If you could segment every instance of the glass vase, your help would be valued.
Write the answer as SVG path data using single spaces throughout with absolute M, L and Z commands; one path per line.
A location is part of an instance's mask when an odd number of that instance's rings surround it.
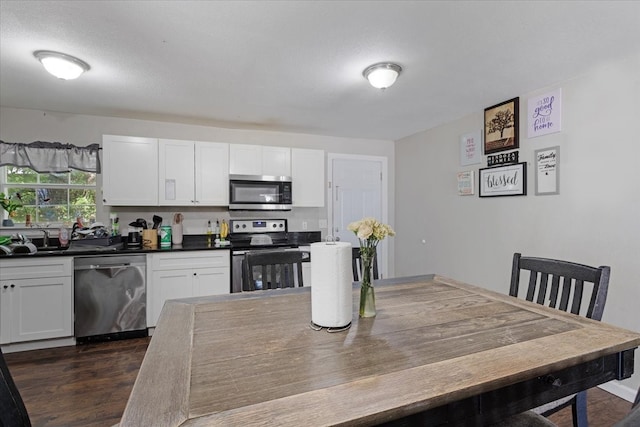
M 375 296 L 374 289 L 371 283 L 371 273 L 373 258 L 375 255 L 375 248 L 361 248 L 360 253 L 362 264 L 362 274 L 360 294 L 359 316 L 363 318 L 372 317 L 376 316 Z

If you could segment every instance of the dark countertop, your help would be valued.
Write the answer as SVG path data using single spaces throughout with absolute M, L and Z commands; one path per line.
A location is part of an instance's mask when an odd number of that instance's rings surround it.
M 225 250 L 233 250 L 233 245 L 217 247 L 213 244 L 207 245 L 207 235 L 183 235 L 183 245 L 173 245 L 169 247 L 158 247 L 153 249 L 133 248 L 127 248 L 126 239 L 126 235 L 122 239 L 122 244 L 117 246 L 94 246 L 74 245 L 72 240 L 70 247 L 66 248 L 59 248 L 57 239 L 52 239 L 52 245 L 46 249 L 42 249 L 35 253 L 13 254 L 5 256 L 1 256 L 0 259 L 13 259 L 29 257 L 72 256 L 105 255 L 124 255 L 169 252 L 192 251 Z M 288 238 L 290 243 L 298 246 L 308 246 L 311 242 L 320 241 L 320 232 L 288 232 Z M 33 243 L 37 246 L 42 246 L 42 239 L 33 239 Z
M 117 254 L 122 255 L 140 254 L 164 252 L 196 251 L 215 250 L 228 250 L 232 249 L 232 245 L 217 247 L 207 244 L 206 236 L 184 236 L 183 245 L 174 245 L 166 247 L 159 247 L 151 249 L 141 248 L 127 248 L 124 241 L 122 245 L 112 246 L 90 246 L 78 245 L 74 246 L 73 241 L 69 248 L 62 248 L 55 246 L 51 246 L 46 249 L 42 249 L 35 253 L 13 254 L 1 257 L 0 259 L 13 259 L 29 257 L 72 256 L 103 255 Z M 34 244 L 38 245 L 38 241 L 34 238 Z M 54 239 L 56 245 L 59 243 Z

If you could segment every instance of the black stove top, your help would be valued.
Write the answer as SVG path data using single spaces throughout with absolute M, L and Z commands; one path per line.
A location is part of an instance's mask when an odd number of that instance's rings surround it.
M 320 231 L 288 232 L 286 219 L 278 220 L 231 220 L 230 223 L 231 232 L 228 237 L 232 244 L 234 250 L 255 250 L 283 248 L 295 248 L 302 245 L 308 245 L 311 243 L 321 241 Z M 265 240 L 270 241 L 270 243 L 266 245 Z

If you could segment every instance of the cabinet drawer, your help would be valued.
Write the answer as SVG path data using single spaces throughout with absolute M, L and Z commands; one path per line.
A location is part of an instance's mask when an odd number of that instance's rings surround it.
M 150 255 L 151 260 L 150 264 L 153 271 L 184 269 L 197 268 L 226 267 L 230 266 L 230 250 L 214 250 L 212 251 L 184 251 L 173 253 L 155 253 Z
M 32 258 L 9 260 L 4 260 L 0 261 L 0 280 L 20 279 L 31 278 L 40 278 L 70 276 L 72 275 L 72 257 L 52 257 L 50 258 L 42 257 Z

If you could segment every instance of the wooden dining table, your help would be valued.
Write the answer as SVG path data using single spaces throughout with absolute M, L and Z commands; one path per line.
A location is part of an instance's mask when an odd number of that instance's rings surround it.
M 354 309 L 351 329 L 333 333 L 311 329 L 311 294 L 309 287 L 167 301 L 163 309 L 122 418 L 120 426 L 322 426 L 417 425 L 482 425 L 611 380 L 631 377 L 634 366 L 634 350 L 640 343 L 640 334 L 436 275 L 430 275 L 375 281 L 377 317 L 358 318 L 358 286 L 353 284 Z

